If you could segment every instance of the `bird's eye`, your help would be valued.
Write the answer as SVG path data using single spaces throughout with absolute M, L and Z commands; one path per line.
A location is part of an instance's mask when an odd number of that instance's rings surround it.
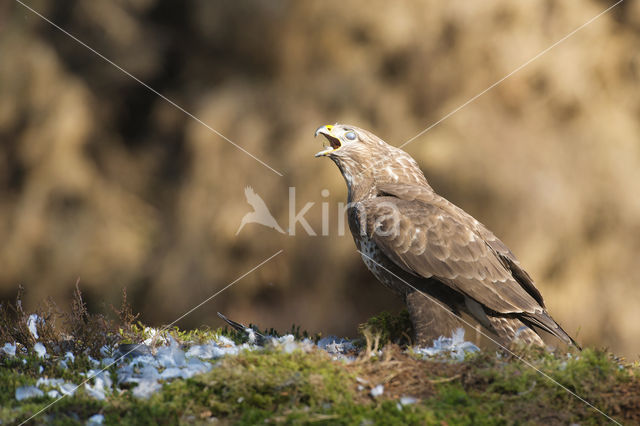
M 345 137 L 350 140 L 355 140 L 356 138 L 356 134 L 354 132 L 350 131 L 345 134 Z

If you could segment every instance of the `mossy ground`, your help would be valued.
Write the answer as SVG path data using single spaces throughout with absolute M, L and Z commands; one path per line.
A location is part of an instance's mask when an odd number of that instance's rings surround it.
M 378 344 L 384 348 L 379 353 L 374 340 L 362 338 L 368 344 L 355 362 L 335 361 L 322 350 L 285 352 L 274 350 L 247 352 L 220 359 L 209 373 L 166 383 L 161 391 L 146 399 L 136 399 L 129 391 L 115 392 L 103 401 L 94 400 L 80 390 L 72 397 L 67 397 L 49 407 L 30 422 L 37 424 L 83 424 L 91 415 L 104 414 L 106 424 L 162 424 L 219 422 L 225 424 L 294 423 L 343 424 L 563 424 L 578 423 L 582 425 L 610 423 L 608 419 L 515 357 L 486 352 L 470 355 L 462 363 L 418 359 L 396 344 L 408 335 L 403 317 L 385 314 L 368 322 L 366 336 L 381 335 Z M 640 366 L 623 362 L 605 351 L 586 348 L 583 352 L 551 353 L 542 350 L 522 349 L 517 353 L 528 363 L 622 423 L 640 423 Z M 90 368 L 88 355 L 78 356 L 65 370 L 59 367 L 55 353 L 51 350 L 51 356 L 44 360 L 32 355 L 27 357 L 0 357 L 0 423 L 7 424 L 20 423 L 48 405 L 54 399 L 43 397 L 17 402 L 14 390 L 20 386 L 34 384 L 39 376 L 62 378 L 78 384 L 84 379 L 79 373 Z M 174 329 L 173 334 L 182 341 L 205 340 L 223 330 L 196 330 L 187 332 Z M 136 341 L 145 336 L 143 327 L 126 324 L 123 339 Z M 370 395 L 371 388 L 384 384 L 384 393 L 376 399 Z M 398 400 L 404 396 L 417 398 L 414 404 L 401 405 Z M 115 382 L 115 367 L 111 367 L 112 376 Z

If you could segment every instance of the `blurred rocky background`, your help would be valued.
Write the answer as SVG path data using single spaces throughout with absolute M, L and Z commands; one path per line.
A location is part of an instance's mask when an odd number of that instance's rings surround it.
M 612 1 L 448 2 L 206 0 L 177 2 L 150 0 L 24 1 L 30 6 L 281 173 L 276 174 L 16 2 L 0 2 L 0 299 L 13 298 L 20 283 L 27 289 L 26 303 L 34 305 L 49 296 L 64 307 L 78 278 L 91 310 L 109 310 L 109 304 L 118 305 L 123 286 L 145 324 L 167 324 L 283 248 L 284 252 L 179 322 L 180 327 L 221 326 L 216 310 L 238 320 L 283 329 L 294 323 L 312 332 L 354 335 L 358 324 L 377 311 L 398 309 L 401 304 L 371 277 L 355 251 L 350 234 L 339 235 L 338 203 L 346 199 L 346 188 L 336 167 L 329 160 L 312 158 L 322 145 L 311 136 L 317 126 L 338 121 L 365 127 L 398 146 L 611 5 Z M 640 350 L 640 1 L 626 1 L 405 147 L 418 160 L 435 189 L 481 220 L 510 246 L 536 280 L 554 317 L 583 344 L 604 346 L 635 359 Z M 251 223 L 235 235 L 242 217 L 251 210 L 244 196 L 246 185 L 262 197 L 285 231 L 289 221 L 289 187 L 296 187 L 296 213 L 313 201 L 304 218 L 321 235 L 323 202 L 329 210 L 329 235 L 309 236 L 299 223 L 294 237 Z

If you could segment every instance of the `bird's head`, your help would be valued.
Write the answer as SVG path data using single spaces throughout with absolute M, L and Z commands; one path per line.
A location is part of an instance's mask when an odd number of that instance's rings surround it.
M 317 153 L 315 157 L 328 157 L 335 162 L 346 177 L 351 176 L 364 178 L 373 176 L 374 170 L 368 169 L 377 162 L 389 162 L 383 158 L 392 147 L 376 136 L 365 130 L 352 125 L 342 124 L 320 126 L 315 132 L 315 136 L 321 135 L 325 137 L 324 145 L 325 149 Z
M 350 189 L 352 185 L 367 182 L 371 185 L 400 182 L 426 184 L 426 180 L 418 165 L 410 155 L 398 148 L 391 146 L 375 135 L 363 129 L 348 124 L 333 124 L 319 127 L 315 132 L 315 136 L 321 135 L 325 137 L 325 149 L 317 153 L 315 157 L 329 157 L 336 163 L 345 178 Z
M 351 125 L 339 124 L 322 126 L 316 129 L 315 136 L 322 135 L 326 138 L 324 145 L 325 149 L 317 153 L 316 157 L 326 156 L 332 158 L 356 157 L 359 155 L 365 155 L 369 150 L 371 144 L 388 145 L 376 136 L 363 129 Z

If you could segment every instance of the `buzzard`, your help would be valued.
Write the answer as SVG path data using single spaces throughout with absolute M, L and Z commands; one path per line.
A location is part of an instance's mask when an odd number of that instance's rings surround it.
M 335 162 L 345 179 L 348 190 L 348 221 L 356 246 L 368 268 L 376 278 L 404 299 L 414 327 L 416 342 L 424 344 L 441 335 L 450 335 L 453 329 L 461 326 L 458 318 L 466 313 L 505 344 L 518 340 L 528 344 L 545 345 L 537 331 L 543 330 L 570 344 L 578 345 L 547 312 L 542 295 L 531 278 L 508 247 L 483 225 L 460 208 L 434 192 L 414 159 L 407 153 L 386 143 L 370 132 L 352 125 L 336 124 L 319 127 L 314 134 L 326 137 L 325 149 L 315 155 L 328 157 Z

